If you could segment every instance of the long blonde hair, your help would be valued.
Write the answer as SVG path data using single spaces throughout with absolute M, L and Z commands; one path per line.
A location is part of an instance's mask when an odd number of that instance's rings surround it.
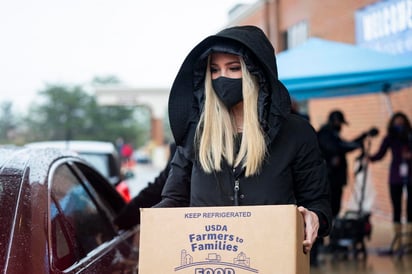
M 247 69 L 246 65 L 241 57 L 239 57 L 242 71 L 242 75 L 244 122 L 241 145 L 238 154 L 235 155 L 234 144 L 234 140 L 237 134 L 236 125 L 234 119 L 224 104 L 220 102 L 213 88 L 210 70 L 210 59 L 209 57 L 205 79 L 205 103 L 196 132 L 196 143 L 199 150 L 198 156 L 201 165 L 204 170 L 209 173 L 213 171 L 221 171 L 221 163 L 224 158 L 230 166 L 236 166 L 242 164 L 246 169 L 245 174 L 247 177 L 259 173 L 267 151 L 264 135 L 259 123 L 257 105 L 259 87 L 256 77 L 252 76 Z

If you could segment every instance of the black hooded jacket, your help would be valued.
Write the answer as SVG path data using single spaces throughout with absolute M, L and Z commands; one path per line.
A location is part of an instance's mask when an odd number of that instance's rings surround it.
M 156 207 L 191 206 L 267 205 L 286 204 L 301 205 L 317 213 L 320 220 L 319 235 L 325 235 L 330 230 L 331 216 L 325 164 L 318 146 L 316 133 L 307 121 L 299 116 L 290 113 L 290 98 L 287 90 L 278 79 L 274 49 L 265 35 L 259 28 L 252 26 L 243 26 L 226 29 L 200 42 L 189 54 L 180 68 L 171 90 L 169 98 L 169 116 L 172 132 L 178 147 L 171 164 L 171 170 L 162 194 L 163 199 Z M 258 111 L 260 124 L 266 135 L 267 148 L 268 153 L 259 174 L 247 177 L 240 170 L 234 169 L 227 163 L 222 163 L 222 171 L 210 173 L 204 171 L 195 156 L 194 138 L 196 126 L 199 121 L 204 99 L 203 87 L 207 56 L 214 51 L 236 54 L 242 56 L 250 72 L 258 78 L 260 87 L 258 101 Z M 234 191 L 235 181 L 239 182 L 240 190 Z

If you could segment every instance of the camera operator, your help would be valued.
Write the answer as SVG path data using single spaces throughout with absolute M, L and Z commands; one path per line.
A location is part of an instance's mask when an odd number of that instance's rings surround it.
M 347 182 L 347 166 L 346 153 L 358 149 L 364 150 L 363 144 L 365 139 L 369 136 L 374 136 L 378 133 L 377 129 L 373 128 L 367 132 L 363 133 L 352 141 L 346 141 L 340 138 L 341 125 L 348 124 L 342 112 L 337 110 L 330 112 L 327 123 L 318 131 L 318 141 L 327 165 L 328 179 L 330 186 L 332 215 L 335 220 L 340 211 L 343 188 Z M 317 265 L 318 247 L 324 244 L 320 238 L 315 243 L 311 253 L 311 265 Z M 332 243 L 329 248 L 336 248 Z
M 320 147 L 327 164 L 328 174 L 328 179 L 330 184 L 331 196 L 331 202 L 333 218 L 336 218 L 340 211 L 341 205 L 341 200 L 343 188 L 347 182 L 347 166 L 346 153 L 354 150 L 363 148 L 363 142 L 366 137 L 376 135 L 377 131 L 375 128 L 363 133 L 352 141 L 345 141 L 340 136 L 341 127 L 348 124 L 344 117 L 344 115 L 340 110 L 335 110 L 329 113 L 328 122 L 323 126 L 322 126 L 318 133 L 318 139 Z

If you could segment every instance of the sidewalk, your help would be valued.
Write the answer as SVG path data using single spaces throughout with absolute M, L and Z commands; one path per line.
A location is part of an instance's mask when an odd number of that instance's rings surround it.
M 371 220 L 372 224 L 372 235 L 370 240 L 365 241 L 368 252 L 366 260 L 361 259 L 356 260 L 351 257 L 347 259 L 333 259 L 330 254 L 320 254 L 319 257 L 321 262 L 317 268 L 311 267 L 311 274 L 392 274 L 401 274 L 412 273 L 412 254 L 410 253 L 400 257 L 386 256 L 378 255 L 378 251 L 389 247 L 391 243 L 393 235 L 391 222 L 380 217 L 376 217 L 372 216 Z

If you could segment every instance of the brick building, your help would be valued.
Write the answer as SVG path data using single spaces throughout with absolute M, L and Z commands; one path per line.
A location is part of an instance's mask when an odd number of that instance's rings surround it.
M 314 0 L 258 0 L 252 5 L 244 6 L 240 5 L 233 8 L 230 14 L 228 26 L 239 25 L 256 25 L 264 30 L 273 44 L 277 53 L 294 47 L 311 37 L 317 37 L 329 40 L 374 48 L 383 51 L 390 51 L 395 54 L 405 54 L 405 58 L 412 58 L 412 0 L 377 1 L 373 0 L 330 0 L 326 1 Z M 380 131 L 379 136 L 373 139 L 371 145 L 371 151 L 375 152 L 378 148 L 383 137 L 386 133 L 387 123 L 394 112 L 401 111 L 405 113 L 412 119 L 412 87 L 386 94 L 382 92 L 368 94 L 336 97 L 311 99 L 298 103 L 308 112 L 312 124 L 316 130 L 326 121 L 328 114 L 332 109 L 339 109 L 343 111 L 350 124 L 342 130 L 342 137 L 349 140 L 373 126 L 379 127 Z M 373 214 L 382 216 L 391 220 L 391 208 L 388 190 L 388 173 L 391 155 L 388 153 L 382 161 L 369 165 L 370 174 L 369 178 L 376 194 L 373 206 Z M 348 154 L 349 172 L 349 181 L 345 191 L 343 208 L 347 205 L 350 196 L 353 192 L 354 174 L 353 175 L 355 157 L 359 155 L 359 151 Z M 363 44 L 359 36 L 360 31 L 367 32 L 370 40 L 375 39 L 375 44 Z M 369 14 L 370 19 L 367 28 L 362 29 L 359 17 L 366 13 L 372 10 Z M 402 40 L 405 46 L 401 48 L 394 41 Z

